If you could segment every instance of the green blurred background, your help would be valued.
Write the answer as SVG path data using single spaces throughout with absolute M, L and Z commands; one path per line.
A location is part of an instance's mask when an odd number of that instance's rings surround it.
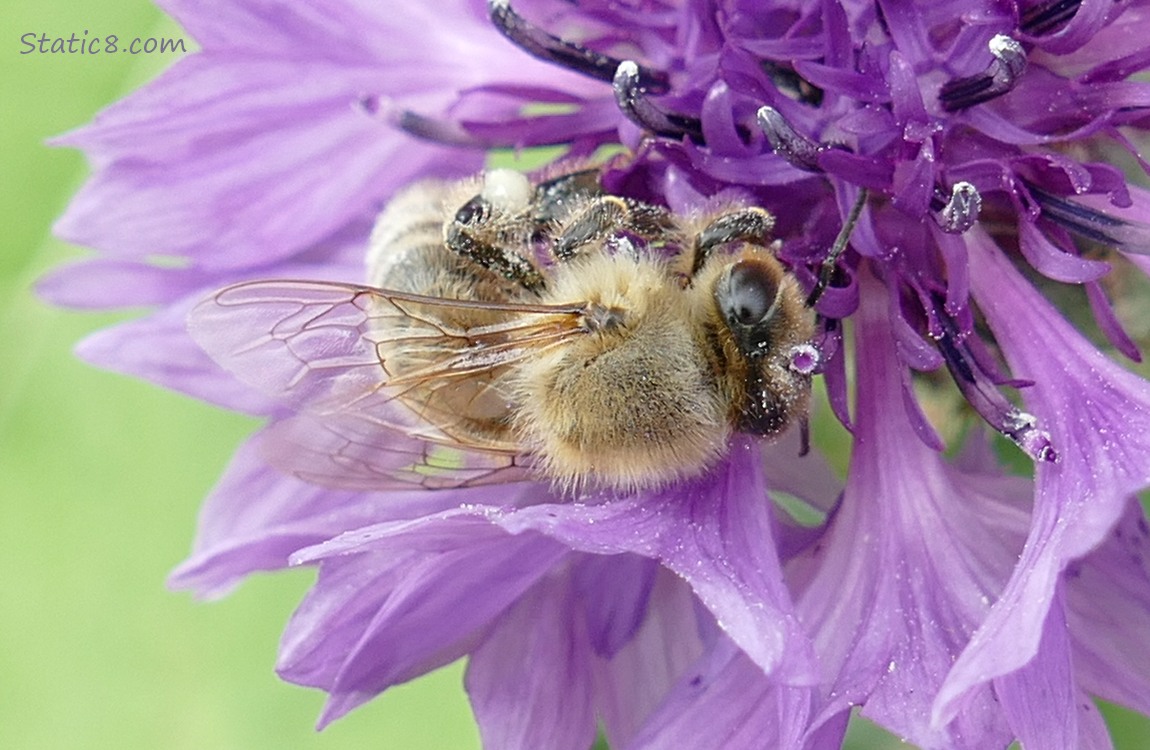
M 0 258 L 0 353 L 0 748 L 214 748 L 476 748 L 479 743 L 461 686 L 459 665 L 393 691 L 317 735 L 313 728 L 325 696 L 281 682 L 272 672 L 280 630 L 312 580 L 307 569 L 256 578 L 222 602 L 204 604 L 165 589 L 165 577 L 190 549 L 198 506 L 252 423 L 142 382 L 94 369 L 74 359 L 70 350 L 84 335 L 124 317 L 50 309 L 29 290 L 43 270 L 82 253 L 48 237 L 51 225 L 87 172 L 78 152 L 45 148 L 43 139 L 83 124 L 101 108 L 175 60 L 173 55 L 20 55 L 22 33 L 99 35 L 187 37 L 145 0 L 79 2 L 8 0 L 0 11 L 0 212 L 3 230 Z
M 312 579 L 306 569 L 256 578 L 221 603 L 203 604 L 164 589 L 165 575 L 189 550 L 198 506 L 252 422 L 134 380 L 89 368 L 72 357 L 70 348 L 86 334 L 125 317 L 56 310 L 38 301 L 29 289 L 41 272 L 82 252 L 51 239 L 48 228 L 86 173 L 80 154 L 46 148 L 43 139 L 83 124 L 103 106 L 146 80 L 176 58 L 169 55 L 21 55 L 20 35 L 31 32 L 63 37 L 89 29 L 92 35 L 188 38 L 145 0 L 98 0 L 80 5 L 8 0 L 0 14 L 0 209 L 3 251 L 0 255 L 0 357 L 0 748 L 428 748 L 476 748 L 478 740 L 461 687 L 462 669 L 458 664 L 388 693 L 317 735 L 312 729 L 324 696 L 280 682 L 272 672 L 279 632 Z M 1150 722 L 1124 711 L 1107 709 L 1120 748 L 1150 746 Z M 864 726 L 852 731 L 853 748 L 892 747 L 899 743 Z

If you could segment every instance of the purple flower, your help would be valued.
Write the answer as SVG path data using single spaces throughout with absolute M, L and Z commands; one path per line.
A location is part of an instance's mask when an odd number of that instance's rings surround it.
M 719 640 L 737 645 L 758 670 L 799 685 L 813 682 L 813 656 L 788 601 L 774 544 L 770 504 L 742 501 L 765 495 L 760 455 L 743 447 L 707 477 L 646 496 L 585 498 L 591 503 L 551 501 L 534 485 L 523 485 L 519 496 L 500 503 L 486 490 L 476 491 L 464 506 L 409 521 L 389 521 L 360 528 L 295 554 L 294 562 L 321 562 L 320 582 L 289 626 L 281 655 L 280 674 L 293 681 L 325 688 L 333 696 L 323 720 L 334 718 L 388 687 L 471 652 L 468 685 L 485 740 L 492 746 L 509 746 L 495 739 L 517 731 L 524 738 L 511 746 L 586 747 L 599 715 L 613 744 L 625 745 L 686 668 Z M 524 642 L 539 650 L 525 659 Z
M 1150 714 L 1150 532 L 1135 495 L 1150 483 L 1150 383 L 1122 368 L 1108 353 L 1141 359 L 1114 306 L 1122 282 L 1150 268 L 1150 192 L 1127 181 L 1119 157 L 1150 170 L 1138 152 L 1150 87 L 1133 76 L 1150 66 L 1148 4 L 1107 0 L 856 2 L 491 2 L 361 4 L 332 0 L 307 8 L 250 0 L 219 9 L 168 5 L 203 49 L 61 142 L 87 151 L 95 172 L 59 223 L 59 234 L 100 254 L 45 278 L 42 293 L 61 304 L 97 308 L 150 304 L 155 312 L 82 342 L 81 357 L 281 425 L 285 404 L 230 377 L 193 343 L 183 327 L 190 307 L 218 287 L 247 279 L 298 278 L 361 282 L 371 218 L 395 191 L 417 177 L 458 178 L 481 169 L 486 149 L 562 145 L 576 159 L 622 145 L 628 155 L 602 162 L 610 191 L 684 212 L 735 198 L 773 211 L 781 256 L 820 313 L 817 343 L 829 402 L 853 443 L 843 492 L 814 452 L 800 460 L 797 434 L 769 447 L 740 437 L 709 473 L 652 491 L 569 496 L 534 481 L 452 491 L 361 492 L 302 482 L 266 464 L 260 435 L 239 453 L 205 508 L 194 554 L 175 574 L 173 584 L 218 596 L 252 571 L 318 564 L 320 578 L 285 633 L 279 668 L 284 678 L 329 692 L 324 724 L 396 684 L 468 655 L 467 687 L 487 746 L 587 748 L 600 722 L 612 747 L 826 747 L 840 744 L 852 708 L 921 747 L 1108 747 L 1092 695 Z M 953 459 L 922 405 L 914 373 L 932 373 L 947 408 L 963 405 L 1034 467 L 1032 479 L 1004 474 L 978 427 Z M 1106 351 L 1063 317 L 1081 309 Z M 804 527 L 787 499 L 821 516 Z M 1059 308 L 1051 300 L 1061 286 L 1080 298 Z M 843 351 L 849 331 L 855 354 L 850 373 Z

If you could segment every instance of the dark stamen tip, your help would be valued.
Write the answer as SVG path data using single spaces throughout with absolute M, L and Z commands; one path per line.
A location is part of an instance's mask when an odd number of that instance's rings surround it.
M 778 111 L 769 106 L 762 106 L 757 113 L 757 123 L 767 138 L 774 152 L 796 168 L 813 172 L 821 171 L 818 165 L 818 155 L 825 147 L 809 139 L 795 130 Z
M 943 330 L 937 341 L 939 350 L 955 383 L 967 401 L 991 427 L 1012 441 L 1033 461 L 1057 462 L 1058 456 L 1049 433 L 1040 429 L 1034 416 L 1019 409 L 1008 401 L 964 340 L 969 333 L 960 330 L 952 318 L 944 315 L 938 317 Z
M 597 52 L 581 45 L 558 38 L 531 24 L 512 9 L 509 0 L 488 0 L 488 11 L 491 21 L 506 38 L 527 53 L 542 60 L 561 66 L 578 73 L 610 83 L 621 60 Z M 655 93 L 664 93 L 670 89 L 668 74 L 663 71 L 637 66 L 640 85 L 646 90 Z
M 1011 91 L 1027 67 L 1026 53 L 1018 41 L 1006 35 L 998 34 L 989 41 L 988 47 L 994 59 L 982 74 L 948 80 L 941 88 L 938 97 L 943 109 L 948 112 L 956 112 L 998 97 Z
M 1150 255 L 1150 225 L 1114 216 L 1061 196 L 1056 195 L 1027 182 L 1026 188 L 1039 204 L 1042 215 L 1081 237 L 1119 250 L 1123 252 Z
M 387 120 L 397 128 L 419 139 L 445 145 L 461 147 L 487 148 L 491 146 L 474 137 L 457 124 L 449 121 L 441 121 L 407 110 L 398 110 L 387 113 Z
M 1045 35 L 1053 32 L 1074 17 L 1077 13 L 1081 4 L 1081 0 L 1050 0 L 1023 11 L 1020 20 L 1020 28 L 1024 33 L 1035 36 Z
M 665 112 L 650 101 L 642 84 L 639 66 L 634 61 L 624 60 L 618 64 L 612 82 L 617 104 L 624 115 L 644 129 L 656 135 L 676 139 L 687 137 L 697 144 L 704 144 L 701 122 L 696 118 Z

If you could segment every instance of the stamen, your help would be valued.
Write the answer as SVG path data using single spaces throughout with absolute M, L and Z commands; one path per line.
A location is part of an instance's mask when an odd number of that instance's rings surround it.
M 1049 0 L 1024 11 L 1021 15 L 1020 22 L 1020 30 L 1029 35 L 1038 36 L 1052 33 L 1075 16 L 1081 4 L 1081 0 Z
M 970 405 L 995 429 L 1020 447 L 1033 461 L 1056 462 L 1058 457 L 1048 433 L 1037 428 L 1037 421 L 1034 416 L 1022 411 L 1009 402 L 979 365 L 968 346 L 961 342 L 961 336 L 952 320 L 946 316 L 940 316 L 943 327 L 942 336 L 938 338 L 938 346 L 954 381 Z
M 697 144 L 704 144 L 701 123 L 698 119 L 666 112 L 657 107 L 647 98 L 645 89 L 642 84 L 640 67 L 634 62 L 627 60 L 620 62 L 613 78 L 613 87 L 617 103 L 621 111 L 632 121 L 656 135 L 676 139 L 687 137 Z
M 1053 442 L 1049 433 L 1036 427 L 1037 421 L 1033 415 L 1013 408 L 1003 433 L 1020 447 L 1032 460 L 1054 463 L 1058 462 L 1059 457 L 1053 446 Z
M 933 216 L 945 233 L 960 234 L 968 230 L 976 223 L 981 209 L 982 201 L 981 196 L 977 189 L 969 182 L 961 181 L 952 186 L 950 200 Z
M 454 122 L 437 120 L 408 110 L 398 110 L 389 114 L 387 118 L 392 125 L 419 139 L 456 147 L 489 148 L 494 144 L 485 143 L 470 134 Z
M 455 147 L 482 148 L 490 148 L 499 144 L 482 141 L 465 130 L 457 123 L 447 120 L 440 120 L 397 107 L 390 98 L 372 94 L 365 94 L 353 103 L 352 107 L 373 119 L 377 119 L 418 139 Z
M 1027 62 L 1025 51 L 1017 41 L 1006 35 L 999 34 L 992 38 L 988 45 L 991 53 L 995 58 L 983 73 L 973 76 L 952 79 L 941 87 L 938 97 L 943 109 L 948 112 L 956 112 L 995 98 L 1009 92 L 1025 70 Z
M 762 106 L 757 113 L 757 123 L 769 141 L 774 152 L 796 168 L 812 172 L 822 171 L 818 166 L 817 157 L 825 147 L 809 139 L 795 130 L 777 110 L 768 106 Z
M 511 8 L 509 0 L 488 0 L 489 15 L 496 28 L 508 39 L 530 55 L 605 82 L 612 82 L 622 60 L 596 52 L 580 45 L 560 39 L 529 23 Z M 664 93 L 669 90 L 668 75 L 662 71 L 636 66 L 640 88 L 656 94 Z
M 1133 222 L 1107 214 L 1045 191 L 1027 182 L 1027 189 L 1039 203 L 1042 215 L 1059 224 L 1079 236 L 1122 251 L 1139 254 L 1150 254 L 1150 226 L 1139 222 Z
M 806 307 L 814 307 L 829 284 L 839 258 L 845 250 L 854 228 L 857 224 L 863 207 L 866 203 L 869 194 L 866 189 L 862 188 L 848 216 L 836 238 L 829 253 L 822 263 L 817 281 L 806 301 Z

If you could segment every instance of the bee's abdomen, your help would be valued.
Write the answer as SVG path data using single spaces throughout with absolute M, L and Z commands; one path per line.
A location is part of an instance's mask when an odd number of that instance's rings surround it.
M 443 244 L 443 229 L 446 219 L 445 202 L 452 189 L 445 183 L 428 182 L 415 185 L 397 194 L 379 216 L 372 233 L 366 260 L 369 284 L 386 289 L 433 295 L 434 278 L 438 277 L 448 265 L 447 251 Z

